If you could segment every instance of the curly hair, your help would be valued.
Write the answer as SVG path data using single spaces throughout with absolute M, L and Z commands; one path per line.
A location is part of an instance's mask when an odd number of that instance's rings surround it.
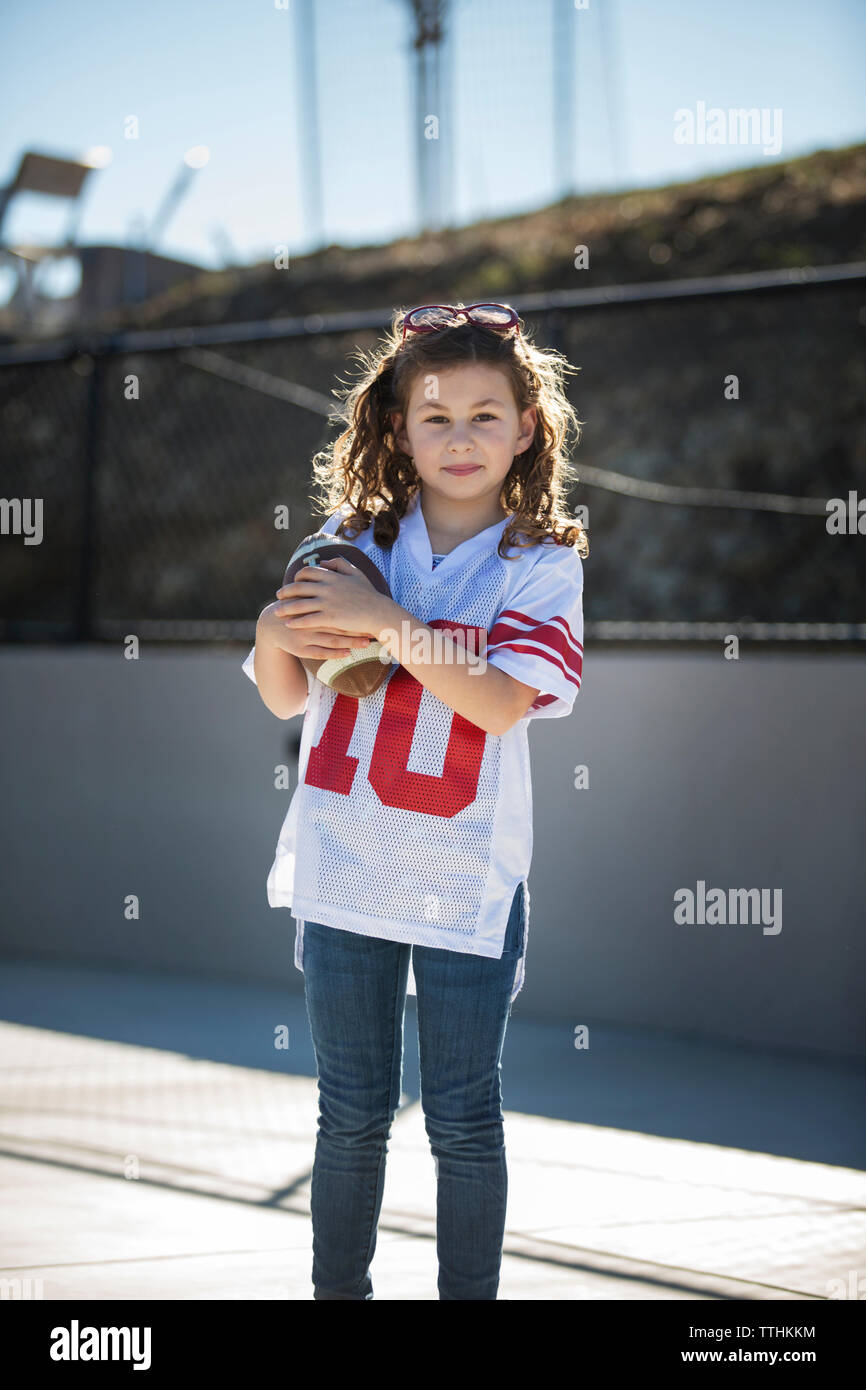
M 418 375 L 478 361 L 504 370 L 510 382 L 519 414 L 534 405 L 538 422 L 530 447 L 515 457 L 499 491 L 501 504 L 510 517 L 499 543 L 499 554 L 505 559 L 508 547 L 525 548 L 545 541 L 575 547 L 583 558 L 589 553 L 587 532 L 579 520 L 567 514 L 562 500 L 578 478 L 564 452 L 570 429 L 579 441 L 581 424 L 563 389 L 565 373 L 578 371 L 557 350 L 537 348 L 521 322 L 519 337 L 467 320 L 430 333 L 409 333 L 402 342 L 403 309 L 396 309 L 389 332 L 374 350 L 354 349 L 361 371 L 355 383 L 333 391 L 344 403 L 334 417 L 345 426 L 337 439 L 314 455 L 313 476 L 320 495 L 310 499 L 328 515 L 344 507 L 350 509 L 336 530 L 350 539 L 373 524 L 374 543 L 388 549 L 397 537 L 400 522 L 422 483 L 411 458 L 397 446 L 390 411 L 400 411 L 405 419 L 412 386 Z

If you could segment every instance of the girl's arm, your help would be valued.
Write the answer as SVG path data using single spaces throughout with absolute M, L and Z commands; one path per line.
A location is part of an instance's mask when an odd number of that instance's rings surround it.
M 292 632 L 275 611 L 280 606 L 274 603 L 264 609 L 257 620 L 253 666 L 255 681 L 265 706 L 278 718 L 287 720 L 301 713 L 306 705 L 309 690 L 306 670 L 299 656 L 323 660 L 349 654 L 351 642 L 338 634 L 314 631 Z
M 255 681 L 264 704 L 278 718 L 287 720 L 302 712 L 308 696 L 308 687 L 305 669 L 297 657 L 274 644 L 260 620 L 257 624 L 254 660 Z
M 432 628 L 389 599 L 385 599 L 392 620 L 376 634 L 382 646 L 426 688 L 456 712 L 489 734 L 502 736 L 525 716 L 540 691 L 518 681 L 493 665 L 467 652 L 444 631 Z
M 300 641 L 311 628 L 333 634 L 329 640 L 338 642 L 340 632 L 349 646 L 359 644 L 357 638 L 373 635 L 392 657 L 449 707 L 489 734 L 503 735 L 524 717 L 540 692 L 457 644 L 445 631 L 427 626 L 387 595 L 377 591 L 365 576 L 341 556 L 321 562 L 315 569 L 301 569 L 292 582 L 277 591 L 279 602 L 273 606 L 274 617 L 282 621 L 294 640 Z

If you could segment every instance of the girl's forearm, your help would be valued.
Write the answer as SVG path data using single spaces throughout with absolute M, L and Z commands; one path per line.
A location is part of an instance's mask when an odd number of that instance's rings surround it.
M 376 635 L 383 647 L 424 686 L 451 708 L 478 727 L 493 735 L 503 735 L 524 716 L 538 693 L 464 648 L 445 631 L 431 628 L 391 600 L 390 607 L 382 614 L 387 620 Z
M 285 720 L 296 716 L 303 710 L 308 694 L 308 687 L 305 669 L 298 658 L 272 644 L 257 626 L 254 659 L 254 670 L 259 693 L 267 708 L 277 717 Z

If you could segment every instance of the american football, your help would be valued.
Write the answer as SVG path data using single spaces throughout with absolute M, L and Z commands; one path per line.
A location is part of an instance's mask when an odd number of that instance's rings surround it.
M 349 655 L 326 659 L 301 659 L 304 666 L 318 679 L 337 692 L 356 698 L 363 698 L 376 692 L 388 677 L 391 667 L 390 659 L 379 642 L 371 641 L 366 645 L 352 649 Z M 290 584 L 302 567 L 313 567 L 330 558 L 343 558 L 353 565 L 382 593 L 390 597 L 390 588 L 380 570 L 358 546 L 343 538 L 320 531 L 304 538 L 293 554 L 286 569 L 283 581 L 284 585 Z

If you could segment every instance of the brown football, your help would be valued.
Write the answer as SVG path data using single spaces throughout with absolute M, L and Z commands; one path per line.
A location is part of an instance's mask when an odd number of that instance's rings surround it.
M 387 678 L 391 668 L 391 658 L 379 642 L 369 641 L 366 645 L 352 649 L 349 655 L 325 659 L 302 660 L 302 664 L 319 680 L 339 693 L 360 699 L 376 692 Z M 284 576 L 283 585 L 290 584 L 303 567 L 314 567 L 322 561 L 342 557 L 361 571 L 378 591 L 390 597 L 390 588 L 382 573 L 366 553 L 346 539 L 323 532 L 318 532 L 304 538 L 291 557 Z

